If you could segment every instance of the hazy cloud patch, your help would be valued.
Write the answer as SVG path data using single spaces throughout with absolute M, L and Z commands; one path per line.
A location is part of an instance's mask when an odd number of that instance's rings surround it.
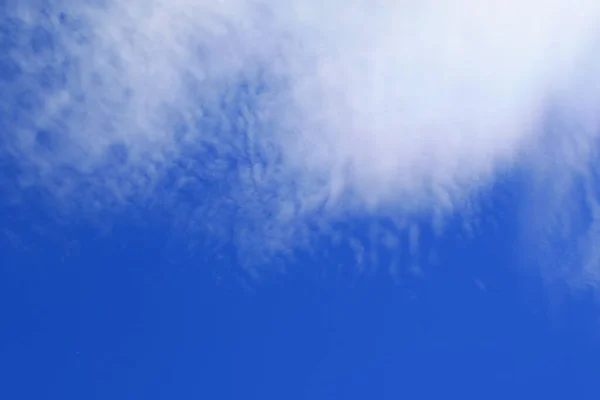
M 264 252 L 265 257 L 297 245 L 310 247 L 311 232 L 330 232 L 334 223 L 350 216 L 380 215 L 423 216 L 441 222 L 445 216 L 465 209 L 502 174 L 522 167 L 540 188 L 533 207 L 541 213 L 538 234 L 546 237 L 567 223 L 552 224 L 551 220 L 569 219 L 572 182 L 583 179 L 593 222 L 597 203 L 595 153 L 597 148 L 599 75 L 596 71 L 600 2 L 589 0 L 513 0 L 480 2 L 471 0 L 386 1 L 246 0 L 185 0 L 73 1 L 22 1 L 8 7 L 1 29 L 0 91 L 13 100 L 2 102 L 2 157 L 18 162 L 17 186 L 43 189 L 62 211 L 88 212 L 144 204 L 209 233 L 234 238 L 244 253 Z M 598 255 L 593 244 L 598 225 L 594 221 L 582 235 L 587 270 L 596 270 Z M 566 110 L 569 127 L 549 134 L 546 124 L 553 103 Z M 377 257 L 361 249 L 361 260 Z M 413 228 L 411 249 L 418 244 Z

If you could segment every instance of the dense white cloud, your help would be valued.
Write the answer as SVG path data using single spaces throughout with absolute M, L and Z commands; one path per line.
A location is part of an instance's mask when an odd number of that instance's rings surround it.
M 544 222 L 556 216 L 572 178 L 593 175 L 592 160 L 598 126 L 595 113 L 600 75 L 594 72 L 600 3 L 593 0 L 428 0 L 415 2 L 382 0 L 183 0 L 57 1 L 45 3 L 22 1 L 8 9 L 14 23 L 7 24 L 5 76 L 1 89 L 19 101 L 19 106 L 4 106 L 4 115 L 13 115 L 2 147 L 22 165 L 21 184 L 44 187 L 66 209 L 77 203 L 102 208 L 118 204 L 156 201 L 208 229 L 225 229 L 217 222 L 225 212 L 238 222 L 239 241 L 247 247 L 281 246 L 281 238 L 299 240 L 308 222 L 320 226 L 343 215 L 392 209 L 404 215 L 420 212 L 439 214 L 454 210 L 491 182 L 497 174 L 519 165 L 533 171 L 534 181 L 553 187 Z M 583 126 L 551 134 L 544 127 L 553 103 L 583 110 L 572 117 Z M 544 156 L 551 148 L 554 160 Z

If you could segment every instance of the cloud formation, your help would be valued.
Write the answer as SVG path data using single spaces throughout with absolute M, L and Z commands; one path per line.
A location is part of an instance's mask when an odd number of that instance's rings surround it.
M 6 133 L 1 141 L 2 155 L 19 163 L 19 186 L 43 188 L 61 207 L 96 210 L 129 204 L 155 203 L 209 230 L 223 230 L 218 221 L 228 214 L 237 223 L 237 234 L 244 247 L 281 247 L 286 240 L 302 240 L 307 225 L 322 226 L 350 214 L 377 213 L 391 210 L 398 215 L 452 213 L 506 170 L 525 167 L 537 181 L 553 185 L 543 229 L 561 208 L 575 175 L 593 185 L 593 159 L 597 130 L 596 110 L 600 74 L 595 72 L 600 3 L 593 0 L 506 0 L 502 1 L 448 0 L 403 1 L 373 0 L 161 0 L 27 1 L 9 6 L 3 28 L 0 90 L 16 101 L 1 106 Z M 574 127 L 550 134 L 546 125 L 554 103 L 580 112 L 567 115 Z

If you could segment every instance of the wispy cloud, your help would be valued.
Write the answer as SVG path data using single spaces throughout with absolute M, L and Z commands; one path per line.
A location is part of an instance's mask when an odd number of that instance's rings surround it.
M 24 1 L 9 7 L 10 20 L 3 25 L 1 91 L 14 100 L 1 106 L 8 133 L 2 140 L 2 151 L 20 163 L 22 184 L 43 187 L 63 208 L 101 207 L 153 201 L 206 229 L 223 230 L 218 221 L 226 214 L 236 221 L 238 241 L 248 248 L 279 248 L 286 240 L 305 240 L 304 229 L 318 227 L 350 213 L 378 212 L 391 209 L 400 214 L 427 213 L 442 214 L 456 209 L 479 190 L 492 183 L 498 172 L 524 165 L 541 181 L 563 186 L 575 174 L 590 176 L 597 128 L 594 116 L 600 77 L 593 70 L 600 2 L 592 0 L 513 0 L 495 1 L 455 0 L 398 1 L 336 0 L 180 0 Z M 587 123 L 586 129 L 566 130 L 550 136 L 545 127 L 550 101 L 569 102 L 586 113 L 572 117 Z M 540 153 L 549 146 L 558 148 L 551 163 Z M 556 164 L 571 171 L 555 182 Z

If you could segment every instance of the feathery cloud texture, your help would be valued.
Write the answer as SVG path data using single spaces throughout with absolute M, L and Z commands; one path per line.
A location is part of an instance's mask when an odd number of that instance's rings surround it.
M 594 163 L 599 85 L 597 46 L 600 2 L 592 0 L 427 0 L 423 1 L 357 0 L 219 0 L 29 1 L 9 5 L 2 28 L 1 92 L 13 100 L 2 105 L 3 124 L 2 153 L 19 164 L 19 187 L 42 188 L 63 209 L 102 209 L 130 204 L 160 203 L 166 211 L 215 231 L 225 229 L 217 222 L 226 215 L 235 220 L 247 246 L 275 247 L 302 235 L 308 221 L 320 226 L 348 215 L 392 209 L 398 215 L 450 213 L 505 171 L 525 167 L 548 195 L 533 194 L 541 221 L 537 226 L 546 235 L 557 228 L 552 221 L 570 218 L 564 210 L 576 181 L 584 182 L 589 204 L 596 205 Z M 567 110 L 568 126 L 550 132 L 547 125 L 555 107 Z M 587 259 L 598 259 L 592 245 L 586 246 Z M 581 233 L 589 242 L 593 223 Z

